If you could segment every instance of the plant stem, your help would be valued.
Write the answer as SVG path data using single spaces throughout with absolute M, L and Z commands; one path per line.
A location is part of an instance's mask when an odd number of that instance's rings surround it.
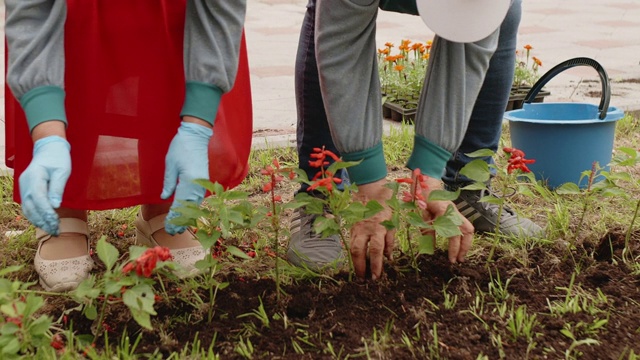
M 355 273 L 355 270 L 353 261 L 348 243 L 342 231 L 341 232 L 340 230 L 339 235 L 344 246 L 347 252 L 348 256 L 349 265 L 350 269 L 348 277 L 349 282 L 351 282 L 353 278 L 353 274 Z M 342 224 L 342 218 L 338 216 L 337 218 L 338 224 Z
M 588 179 L 588 184 L 587 188 L 585 192 L 585 196 L 583 210 L 580 221 L 577 228 L 572 242 L 570 247 L 574 247 L 578 239 L 579 234 L 585 219 L 589 204 L 591 189 L 596 171 L 596 162 L 594 162 Z
M 276 297 L 279 302 L 280 299 L 280 281 L 279 256 L 279 245 L 278 241 L 279 231 L 279 224 L 276 204 L 275 197 L 275 190 L 274 192 L 275 185 L 271 190 L 271 199 L 272 211 L 271 224 L 274 231 L 274 245 L 275 259 L 275 268 L 276 280 L 275 278 L 276 286 Z M 275 182 L 275 178 L 273 181 Z
M 496 225 L 494 231 L 494 240 L 487 260 L 487 264 L 491 263 L 499 240 L 500 224 L 501 216 L 503 212 L 505 198 L 501 198 L 501 199 L 497 215 Z M 506 183 L 504 183 L 502 192 L 504 197 L 507 192 L 508 187 Z
M 638 216 L 640 208 L 640 200 L 638 200 L 636 204 L 635 211 L 625 236 L 625 248 L 629 249 L 629 244 L 633 227 L 633 225 Z
M 407 238 L 410 255 L 412 260 L 411 262 L 416 274 L 416 279 L 419 279 L 419 271 L 417 263 L 417 255 L 414 254 L 414 252 L 412 244 L 412 239 L 410 231 L 411 230 L 409 225 L 407 223 Z

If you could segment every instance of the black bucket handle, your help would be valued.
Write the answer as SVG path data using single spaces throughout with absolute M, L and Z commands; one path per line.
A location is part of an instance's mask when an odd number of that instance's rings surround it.
M 599 107 L 599 119 L 602 120 L 606 118 L 607 112 L 609 106 L 611 95 L 610 83 L 609 78 L 604 68 L 596 61 L 590 58 L 582 57 L 577 57 L 565 61 L 555 66 L 541 77 L 532 87 L 525 97 L 524 102 L 528 104 L 532 102 L 543 87 L 550 80 L 558 74 L 568 69 L 578 66 L 591 66 L 598 72 L 602 85 L 602 95 Z

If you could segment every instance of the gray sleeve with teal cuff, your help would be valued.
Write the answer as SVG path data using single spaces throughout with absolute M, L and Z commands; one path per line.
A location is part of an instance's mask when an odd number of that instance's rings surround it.
M 375 33 L 378 2 L 373 0 L 318 0 L 316 11 L 316 53 L 321 89 L 328 122 L 335 145 L 345 160 L 356 161 L 363 160 L 360 164 L 348 169 L 351 182 L 360 185 L 379 180 L 386 176 L 386 166 L 382 150 L 382 122 L 380 84 L 377 71 Z
M 66 123 L 66 114 L 64 104 L 64 26 L 67 10 L 65 1 L 43 0 L 6 0 L 6 16 L 5 31 L 8 49 L 7 83 L 13 94 L 19 101 L 25 112 L 30 130 L 42 122 L 53 120 L 59 120 Z
M 416 132 L 413 151 L 406 166 L 412 169 L 419 168 L 423 174 L 440 179 L 443 175 L 446 164 L 452 153 L 458 149 L 466 133 L 471 114 L 488 69 L 490 60 L 497 47 L 500 30 L 496 30 L 493 34 L 484 39 L 474 43 L 456 43 L 436 36 L 433 43 L 426 76 L 415 120 Z
M 185 99 L 180 116 L 193 116 L 213 124 L 217 113 L 222 94 L 230 91 L 233 86 L 237 72 L 241 34 L 243 30 L 246 8 L 246 0 L 187 0 L 184 42 L 184 57 L 186 86 Z

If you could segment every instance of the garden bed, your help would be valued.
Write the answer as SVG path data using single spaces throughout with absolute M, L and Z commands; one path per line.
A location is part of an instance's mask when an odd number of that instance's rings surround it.
M 498 238 L 491 234 L 478 235 L 465 264 L 450 265 L 442 238 L 434 255 L 418 255 L 416 268 L 400 244 L 392 261 L 386 261 L 382 280 L 349 280 L 348 269 L 320 275 L 280 264 L 283 292 L 278 300 L 274 278 L 274 254 L 268 227 L 256 226 L 216 244 L 214 253 L 221 266 L 214 279 L 222 285 L 215 294 L 203 287 L 207 280 L 201 277 L 186 281 L 154 274 L 155 310 L 149 329 L 143 328 L 119 298 L 96 298 L 97 309 L 104 309 L 103 321 L 89 320 L 70 296 L 43 293 L 37 284 L 24 285 L 30 289 L 15 298 L 41 296 L 45 303 L 35 316 L 48 315 L 53 323 L 47 330 L 45 342 L 35 345 L 24 338 L 24 356 L 55 359 L 52 337 L 61 341 L 58 357 L 99 359 L 120 358 L 161 359 L 211 358 L 232 359 L 325 359 L 353 357 L 392 359 L 432 358 L 437 359 L 519 359 L 526 358 L 635 359 L 640 352 L 640 230 L 628 231 L 640 190 L 634 186 L 627 190 L 634 202 L 616 196 L 604 197 L 593 196 L 588 206 L 581 195 L 560 196 L 533 184 L 517 184 L 518 193 L 508 200 L 523 215 L 546 227 L 546 239 Z M 32 229 L 19 214 L 19 207 L 10 201 L 10 185 L 3 179 L 0 231 L 24 232 L 16 237 L 0 239 L 2 267 L 25 265 L 8 276 L 12 281 L 37 281 L 32 263 L 36 245 Z M 117 262 L 126 262 L 126 255 L 136 236 L 132 225 L 136 209 L 90 213 L 92 248 L 99 250 L 95 240 L 102 235 L 121 252 Z M 260 166 L 254 166 L 244 186 L 251 183 L 250 202 L 257 207 L 265 206 L 266 196 L 260 190 L 265 176 L 259 174 Z M 637 120 L 623 122 L 618 145 L 637 148 L 637 138 L 627 136 L 639 130 Z M 276 188 L 285 203 L 291 199 L 297 185 L 291 184 Z M 398 144 L 411 143 L 411 134 L 402 135 L 386 140 Z M 105 265 L 94 252 L 97 277 L 105 273 Z M 396 165 L 390 165 L 390 179 L 407 175 Z M 284 211 L 281 220 L 283 230 L 290 224 L 291 210 Z M 637 182 L 640 170 L 635 166 L 623 169 Z M 285 229 L 280 238 L 280 257 L 288 239 Z M 253 257 L 241 260 L 229 245 Z M 26 319 L 0 319 L 0 327 Z M 7 301 L 5 288 L 0 287 L 0 302 Z M 503 179 L 495 179 L 495 188 L 500 190 Z M 497 162 L 504 165 L 505 159 L 498 154 Z

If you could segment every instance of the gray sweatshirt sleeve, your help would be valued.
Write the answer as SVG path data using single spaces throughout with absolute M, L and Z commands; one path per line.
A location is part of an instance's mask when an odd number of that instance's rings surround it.
M 426 76 L 420 98 L 415 121 L 416 131 L 413 151 L 407 164 L 410 169 L 418 168 L 427 175 L 438 178 L 442 176 L 444 168 L 452 153 L 458 149 L 467 130 L 471 114 L 488 69 L 490 60 L 497 47 L 499 36 L 499 29 L 483 40 L 472 43 L 457 43 L 436 36 L 433 43 Z
M 6 17 L 5 30 L 9 55 L 8 59 L 7 82 L 9 87 L 24 109 L 31 129 L 41 122 L 52 120 L 66 121 L 64 106 L 64 25 L 66 18 L 66 1 L 44 0 L 6 0 Z
M 240 41 L 243 29 L 246 9 L 246 0 L 187 0 L 184 42 L 184 56 L 186 87 L 185 100 L 181 114 L 198 117 L 213 124 L 222 94 L 228 92 L 233 86 L 237 72 Z
M 318 0 L 316 11 L 316 54 L 320 84 L 328 122 L 334 143 L 345 161 L 361 161 L 361 163 L 348 169 L 351 180 L 359 185 L 379 180 L 386 176 L 386 166 L 383 155 L 381 142 L 382 130 L 381 98 L 379 78 L 377 73 L 375 36 L 378 0 Z
M 359 184 L 370 183 L 386 176 L 386 169 L 381 142 L 382 124 L 378 70 L 376 63 L 375 23 L 377 12 L 378 0 L 318 0 L 316 23 L 316 53 L 322 93 L 328 119 L 335 145 L 345 160 L 362 162 L 358 165 L 348 169 L 352 182 Z M 412 169 L 417 168 L 429 176 L 440 178 L 447 160 L 460 144 L 464 136 L 474 104 L 488 68 L 489 61 L 497 46 L 498 30 L 491 36 L 475 43 L 456 43 L 437 38 L 432 48 L 429 67 L 415 120 L 416 132 L 413 152 L 407 165 Z

